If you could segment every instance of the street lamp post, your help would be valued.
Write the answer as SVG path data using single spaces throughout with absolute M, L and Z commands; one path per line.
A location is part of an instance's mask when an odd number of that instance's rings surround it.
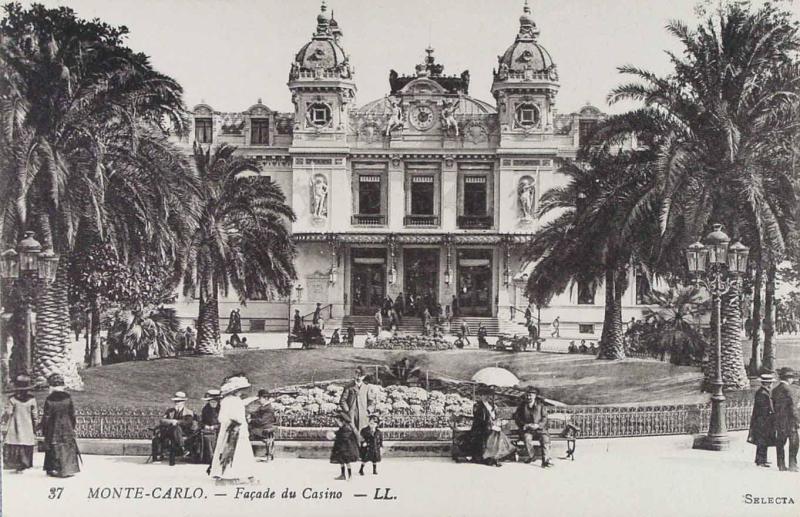
M 708 434 L 697 438 L 694 443 L 694 448 L 699 449 L 719 451 L 727 449 L 729 444 L 725 414 L 725 398 L 723 389 L 722 366 L 721 298 L 733 288 L 739 285 L 742 275 L 746 272 L 749 252 L 749 248 L 738 242 L 729 246 L 730 239 L 722 230 L 722 225 L 714 224 L 712 232 L 705 237 L 705 244 L 697 242 L 689 246 L 686 251 L 688 270 L 696 285 L 705 287 L 712 297 L 716 324 L 715 332 L 716 348 L 715 377 L 713 383 L 713 393 L 711 397 L 711 413 Z
M 32 318 L 32 294 L 33 284 L 37 279 L 46 282 L 51 282 L 55 279 L 59 257 L 50 249 L 42 250 L 42 245 L 35 239 L 33 231 L 26 231 L 23 239 L 18 242 L 16 250 L 12 249 L 7 250 L 0 255 L 0 278 L 7 280 L 21 280 L 21 298 L 24 314 L 24 335 L 23 339 L 25 368 L 28 375 L 32 374 L 32 347 L 31 340 Z

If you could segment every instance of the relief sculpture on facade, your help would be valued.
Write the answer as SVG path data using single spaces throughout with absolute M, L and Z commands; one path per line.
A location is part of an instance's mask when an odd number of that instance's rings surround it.
M 404 129 L 404 115 L 400 99 L 393 97 L 388 97 L 388 101 L 390 106 L 390 112 L 388 116 L 388 120 L 385 135 L 390 136 L 391 132 L 396 129 Z
M 458 123 L 455 117 L 455 113 L 458 108 L 460 102 L 459 98 L 452 101 L 442 100 L 441 118 L 443 130 L 447 133 L 453 130 L 455 136 L 459 136 L 459 132 Z

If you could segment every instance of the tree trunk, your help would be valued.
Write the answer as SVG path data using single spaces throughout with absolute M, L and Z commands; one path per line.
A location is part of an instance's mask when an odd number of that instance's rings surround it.
M 624 282 L 620 282 L 618 276 L 613 269 L 605 272 L 605 297 L 604 320 L 598 356 L 598 359 L 625 359 L 624 340 L 623 341 L 624 334 L 622 324 L 622 295 L 624 291 Z
M 775 372 L 776 360 L 776 344 L 774 340 L 775 326 L 775 309 L 776 267 L 773 260 L 769 260 L 766 272 L 763 327 L 764 333 L 763 362 L 762 367 L 764 371 L 771 372 Z
M 90 332 L 91 336 L 90 345 L 90 351 L 88 365 L 90 367 L 102 365 L 102 349 L 100 344 L 101 314 L 100 309 L 96 302 L 91 304 L 90 322 L 91 328 Z
M 762 337 L 761 339 L 762 303 L 761 292 L 763 285 L 763 267 L 760 261 L 757 261 L 753 289 L 751 324 L 751 358 L 749 366 L 750 375 L 757 376 L 761 369 Z
M 201 278 L 200 289 L 199 312 L 197 326 L 197 344 L 196 349 L 197 353 L 206 355 L 213 354 L 219 354 L 221 351 L 219 321 L 218 294 L 216 282 L 212 280 L 211 285 L 211 289 L 208 289 L 208 283 L 207 279 Z
M 740 304 L 740 295 L 741 289 L 737 283 L 722 298 L 722 371 L 722 377 L 725 389 L 732 390 L 743 389 L 749 387 L 749 380 L 745 369 L 742 348 L 742 322 Z
M 47 285 L 42 286 L 38 300 L 35 339 L 35 354 L 33 372 L 33 377 L 36 383 L 44 383 L 49 375 L 56 373 L 63 375 L 67 387 L 76 390 L 83 390 L 83 383 L 78 372 L 76 363 L 73 358 L 70 321 L 67 297 L 67 262 L 63 257 L 59 264 L 55 281 Z

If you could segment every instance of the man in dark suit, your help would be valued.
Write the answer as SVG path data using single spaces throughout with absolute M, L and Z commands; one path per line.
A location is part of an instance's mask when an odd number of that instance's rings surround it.
M 524 401 L 519 405 L 514 414 L 513 418 L 523 438 L 529 456 L 526 462 L 530 463 L 534 457 L 534 441 L 538 441 L 542 450 L 542 467 L 545 468 L 553 466 L 550 456 L 550 438 L 547 429 L 547 410 L 537 388 L 529 387 Z
M 492 416 L 493 406 L 491 400 L 493 394 L 491 388 L 484 386 L 479 386 L 477 392 L 477 400 L 473 407 L 473 416 L 470 434 L 472 445 L 472 453 L 471 458 L 472 462 L 480 463 L 484 462 L 484 453 L 487 441 L 492 431 Z
M 770 389 L 774 378 L 772 374 L 764 374 L 760 376 L 761 386 L 756 392 L 754 396 L 754 403 L 748 438 L 748 442 L 756 445 L 756 451 L 755 462 L 757 466 L 770 467 L 767 457 L 768 453 L 768 448 L 775 445 L 775 436 L 776 436 L 773 404 Z
M 778 370 L 780 382 L 772 391 L 772 398 L 775 415 L 777 456 L 778 466 L 781 471 L 787 470 L 784 449 L 786 442 L 789 441 L 789 471 L 798 472 L 797 458 L 800 441 L 798 434 L 798 426 L 800 422 L 800 416 L 798 412 L 798 396 L 797 387 L 792 385 L 796 378 L 796 374 L 793 369 L 785 367 Z

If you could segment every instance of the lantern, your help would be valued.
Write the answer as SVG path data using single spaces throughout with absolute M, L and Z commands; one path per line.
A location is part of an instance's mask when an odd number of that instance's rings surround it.
M 40 244 L 34 237 L 34 233 L 30 231 L 25 233 L 25 237 L 19 242 L 17 247 L 19 255 L 19 273 L 38 273 L 38 256 L 41 252 L 42 249 Z
M 397 281 L 397 270 L 394 266 L 391 268 L 390 275 L 390 283 L 394 285 Z
M 16 251 L 11 248 L 0 255 L 0 278 L 5 279 L 14 279 L 19 277 L 19 268 L 18 255 Z
M 708 251 L 708 257 L 709 265 L 715 265 L 719 266 L 723 265 L 727 265 L 728 246 L 730 242 L 730 239 L 726 233 L 722 230 L 722 224 L 715 224 L 712 226 L 713 231 L 706 236 L 705 240 L 706 248 Z
M 708 250 L 701 242 L 696 242 L 687 248 L 686 253 L 688 268 L 690 274 L 702 274 L 706 269 L 708 254 Z
M 728 268 L 731 273 L 742 274 L 746 273 L 749 253 L 749 248 L 745 246 L 740 242 L 737 242 L 730 246 L 728 254 Z
M 452 279 L 452 277 L 450 269 L 448 268 L 445 273 L 445 274 L 444 278 L 445 284 L 449 285 L 451 283 Z

